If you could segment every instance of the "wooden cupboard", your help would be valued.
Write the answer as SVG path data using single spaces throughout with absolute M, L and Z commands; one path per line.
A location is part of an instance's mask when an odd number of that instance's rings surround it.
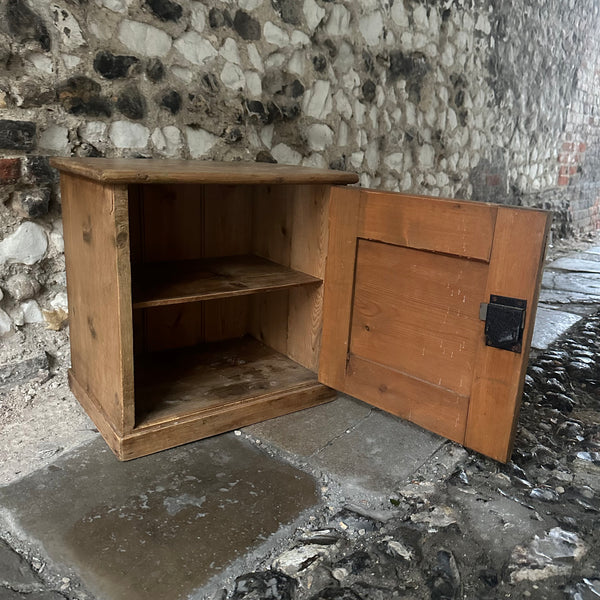
M 479 203 L 414 196 L 349 187 L 358 176 L 337 171 L 254 163 L 132 159 L 54 158 L 51 163 L 60 170 L 67 275 L 72 365 L 69 374 L 71 388 L 117 456 L 126 460 L 329 401 L 338 389 L 501 461 L 509 459 L 532 332 L 549 221 L 547 212 Z

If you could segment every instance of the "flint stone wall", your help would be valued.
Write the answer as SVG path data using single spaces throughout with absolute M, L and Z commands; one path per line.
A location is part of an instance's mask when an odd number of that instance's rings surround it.
M 48 156 L 114 156 L 263 161 L 344 169 L 359 172 L 361 185 L 389 190 L 549 208 L 555 210 L 554 235 L 566 236 L 590 231 L 600 226 L 599 131 L 599 6 L 592 0 L 448 0 L 443 2 L 404 0 L 0 0 L 0 335 L 7 335 L 28 323 L 57 322 L 67 312 L 60 205 L 55 173 L 48 167 Z

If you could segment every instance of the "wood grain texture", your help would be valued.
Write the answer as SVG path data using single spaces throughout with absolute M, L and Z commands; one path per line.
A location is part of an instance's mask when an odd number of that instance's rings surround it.
M 457 201 L 366 190 L 361 191 L 363 200 L 360 228 L 362 237 L 408 247 L 487 261 L 490 257 L 497 206 L 475 202 Z
M 189 415 L 188 417 L 138 430 L 119 439 L 119 450 L 118 455 L 121 460 L 128 460 L 225 432 L 328 402 L 332 401 L 336 395 L 335 391 L 319 383 L 314 382 L 290 391 L 285 391 L 262 395 L 237 404 L 226 405 L 215 411 Z
M 323 328 L 319 367 L 319 381 L 339 390 L 343 390 L 345 386 L 346 361 L 349 349 L 349 336 L 353 298 L 353 287 L 360 207 L 360 199 L 359 190 L 334 187 L 331 192 L 329 226 L 328 258 L 325 277 L 323 315 Z
M 205 300 L 261 293 L 299 286 L 321 284 L 322 280 L 262 258 L 250 255 L 242 255 L 187 261 L 148 263 L 136 269 L 133 286 L 134 308 L 140 308 Z
M 451 256 L 442 255 L 360 239 L 357 252 L 350 348 L 350 354 L 410 374 L 419 379 L 467 396 L 470 392 L 476 354 L 484 329 L 484 323 L 479 320 L 479 308 L 487 275 L 487 264 Z
M 491 294 L 527 299 L 527 312 L 524 332 L 522 353 L 518 354 L 489 347 L 482 344 L 479 350 L 475 371 L 464 445 L 502 462 L 506 462 L 511 455 L 533 330 L 547 238 L 551 220 L 549 213 L 514 209 L 502 207 L 498 209 L 493 248 L 485 294 L 486 302 Z
M 325 275 L 328 240 L 328 230 L 330 186 L 294 186 L 292 210 L 292 222 L 293 228 L 290 252 L 290 267 L 323 280 Z M 323 316 L 323 286 L 304 286 L 290 289 L 289 296 L 287 329 L 288 327 L 287 355 L 304 366 L 316 372 L 318 368 L 320 351 Z
M 348 393 L 387 412 L 408 420 L 429 430 L 459 443 L 463 443 L 468 410 L 469 398 L 451 391 L 420 380 L 403 373 L 352 355 L 349 360 L 346 379 Z
M 126 191 L 123 186 L 104 185 L 64 174 L 61 179 L 62 203 L 68 288 L 72 372 L 83 390 L 98 400 L 117 433 L 122 434 L 133 425 L 132 407 L 133 353 L 128 223 L 126 199 Z
M 136 427 L 140 428 L 176 420 L 195 413 L 218 410 L 227 405 L 243 402 L 256 397 L 286 391 L 316 383 L 316 374 L 296 363 L 283 355 L 251 338 L 247 337 L 174 352 L 160 353 L 139 357 L 136 363 Z
M 230 184 L 344 184 L 355 183 L 359 180 L 356 174 L 332 170 L 265 163 L 204 161 L 198 160 L 164 159 L 91 158 L 56 158 L 51 158 L 51 165 L 63 172 L 103 182 L 120 183 L 175 183 Z

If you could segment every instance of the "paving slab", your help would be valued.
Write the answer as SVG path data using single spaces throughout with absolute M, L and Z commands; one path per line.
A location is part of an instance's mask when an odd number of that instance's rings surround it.
M 600 273 L 600 261 L 583 259 L 579 256 L 572 256 L 560 258 L 550 263 L 547 267 L 549 269 L 585 273 Z M 595 256 L 600 256 L 600 255 L 592 255 Z
M 580 315 L 558 310 L 550 309 L 543 306 L 538 306 L 532 341 L 532 347 L 539 350 L 544 350 L 582 318 Z
M 398 484 L 406 480 L 440 448 L 445 439 L 388 413 L 373 409 L 370 415 L 361 421 L 354 427 L 335 439 L 327 446 L 312 457 L 311 463 L 325 471 L 337 481 L 347 496 L 363 495 L 364 493 L 385 496 L 393 493 Z
M 318 501 L 315 481 L 310 475 L 268 456 L 246 441 L 230 433 L 125 463 L 119 463 L 102 440 L 98 439 L 62 457 L 51 465 L 0 489 L 0 510 L 21 536 L 40 547 L 56 565 L 61 565 L 79 578 L 91 593 L 102 599 L 119 600 L 175 600 L 187 598 L 235 559 L 251 551 Z
M 570 292 L 562 290 L 552 290 L 542 289 L 540 292 L 539 301 L 541 305 L 547 305 L 547 307 L 553 307 L 558 310 L 567 309 L 567 312 L 584 316 L 588 316 L 600 309 L 600 296 Z
M 372 407 L 351 397 L 340 395 L 332 402 L 315 407 L 262 422 L 245 428 L 243 431 L 275 447 L 279 450 L 304 458 L 312 456 L 350 428 L 354 427 L 371 413 Z
M 583 260 L 598 262 L 600 262 L 600 253 L 595 253 L 586 251 L 586 252 L 579 253 L 575 255 L 574 256 Z
M 547 270 L 543 273 L 542 288 L 549 289 L 559 290 L 582 293 L 596 296 L 600 295 L 600 274 L 592 273 L 576 273 Z

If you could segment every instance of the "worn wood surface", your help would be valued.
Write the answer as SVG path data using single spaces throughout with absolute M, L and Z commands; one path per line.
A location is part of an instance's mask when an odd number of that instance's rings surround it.
M 476 202 L 458 201 L 436 198 L 363 190 L 361 194 L 363 206 L 359 228 L 363 237 L 393 244 L 429 251 L 488 261 L 490 256 L 497 206 Z
M 128 460 L 225 432 L 241 427 L 315 406 L 333 400 L 337 393 L 316 381 L 292 390 L 264 394 L 244 401 L 223 406 L 218 410 L 196 413 L 176 420 L 150 426 L 136 430 L 119 440 L 119 450 L 118 455 L 121 460 Z
M 487 264 L 452 256 L 440 255 L 378 242 L 360 240 L 357 250 L 352 321 L 350 337 L 350 354 L 407 373 L 421 380 L 467 396 L 470 392 L 475 358 L 485 324 L 479 320 L 479 298 L 487 278 Z
M 488 302 L 491 293 L 528 300 L 522 353 L 518 354 L 497 349 L 481 344 L 479 348 L 474 376 L 465 441 L 467 446 L 505 463 L 510 458 L 521 401 L 525 374 L 533 331 L 547 239 L 551 218 L 549 213 L 528 211 L 499 207 L 494 238 L 494 243 L 487 282 L 484 292 L 484 301 Z
M 316 374 L 265 345 L 249 337 L 177 351 L 140 356 L 136 361 L 136 426 L 141 427 L 176 420 L 187 415 L 208 410 L 218 410 L 223 406 L 244 401 L 258 396 L 290 390 L 317 382 Z
M 187 261 L 148 263 L 137 268 L 133 283 L 133 307 L 139 308 L 189 302 L 260 293 L 299 286 L 321 284 L 322 280 L 262 258 L 250 255 L 242 255 Z
M 61 180 L 62 204 L 68 289 L 71 354 L 72 370 L 81 387 L 91 396 L 97 399 L 116 431 L 121 434 L 133 426 L 133 351 L 128 224 L 126 191 L 123 186 L 104 186 L 92 181 L 64 174 Z
M 342 391 L 346 389 L 346 361 L 349 349 L 349 336 L 353 299 L 353 288 L 360 208 L 360 194 L 358 190 L 336 187 L 331 192 L 328 253 L 324 286 L 323 327 L 319 368 L 319 380 L 329 386 Z
M 225 162 L 194 160 L 170 159 L 89 158 L 63 158 L 53 157 L 50 164 L 63 172 L 103 182 L 120 183 L 190 183 L 213 184 L 344 184 L 355 183 L 359 180 L 356 174 L 332 170 L 264 163 L 239 162 L 231 161 Z

